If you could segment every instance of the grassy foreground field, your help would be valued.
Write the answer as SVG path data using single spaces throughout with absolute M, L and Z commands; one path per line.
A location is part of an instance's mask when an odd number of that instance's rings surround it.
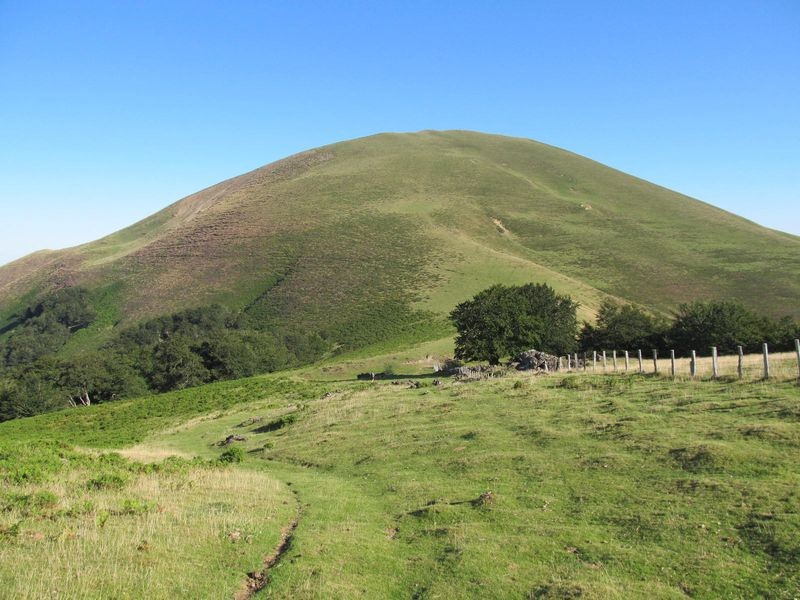
M 246 581 L 241 569 L 255 570 L 278 543 L 283 525 L 290 520 L 295 510 L 293 496 L 284 484 L 265 473 L 171 460 L 156 467 L 143 467 L 112 454 L 92 457 L 52 444 L 21 452 L 19 447 L 1 449 L 7 481 L 0 502 L 0 597 L 20 599 L 65 598 L 208 598 L 229 596 Z
M 148 597 L 233 597 L 262 558 L 272 553 L 284 529 L 297 518 L 293 539 L 257 597 L 294 598 L 715 598 L 796 598 L 800 592 L 800 396 L 796 382 L 670 381 L 660 377 L 621 375 L 520 376 L 470 384 L 419 378 L 419 388 L 403 380 L 379 383 L 315 382 L 297 378 L 258 378 L 1 424 L 3 444 L 36 450 L 5 452 L 0 474 L 4 481 L 0 579 L 3 589 L 25 589 L 46 578 L 56 597 L 134 597 L 149 589 Z M 32 441 L 57 438 L 73 446 L 118 447 L 127 458 L 103 458 L 67 449 L 59 471 L 36 482 L 22 481 L 8 465 L 54 449 Z M 245 462 L 225 468 L 209 465 L 223 451 L 216 443 L 230 435 L 244 436 Z M 94 582 L 104 578 L 104 588 L 86 587 L 69 558 L 95 556 Z M 132 459 L 160 457 L 170 453 L 204 459 L 195 463 L 172 460 L 160 468 L 138 466 Z M 93 489 L 87 482 L 110 469 L 125 475 L 119 489 Z M 127 499 L 166 507 L 118 515 Z M 208 542 L 201 553 L 194 537 L 183 534 L 191 521 Z M 200 591 L 176 586 L 198 572 L 205 580 Z M 171 481 L 196 481 L 180 495 L 171 491 Z M 97 559 L 97 548 L 121 548 Z M 231 510 L 214 513 L 215 502 Z M 84 513 L 69 513 L 73 506 L 84 506 Z M 22 507 L 12 499 L 28 494 Z

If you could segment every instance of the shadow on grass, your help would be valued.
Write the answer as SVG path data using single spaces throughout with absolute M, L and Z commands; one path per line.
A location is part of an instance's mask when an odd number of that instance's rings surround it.
M 384 381 L 397 381 L 406 380 L 429 379 L 448 379 L 453 376 L 447 375 L 441 373 L 409 374 L 394 374 L 390 375 L 384 374 L 377 374 L 374 380 L 370 378 L 362 378 L 358 376 L 349 378 L 335 379 L 309 379 L 309 381 L 324 383 L 350 383 L 357 381 L 366 383 Z

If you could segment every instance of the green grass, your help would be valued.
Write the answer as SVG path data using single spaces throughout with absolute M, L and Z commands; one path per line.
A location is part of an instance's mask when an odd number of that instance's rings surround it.
M 4 598 L 118 598 L 122 599 L 229 598 L 242 587 L 248 571 L 258 570 L 265 556 L 277 545 L 283 527 L 296 516 L 296 502 L 288 487 L 263 471 L 235 470 L 218 465 L 176 460 L 145 466 L 131 462 L 115 454 L 87 455 L 52 443 L 34 446 L 24 444 L 0 446 L 0 481 L 4 482 L 0 499 L 0 587 Z
M 450 336 L 417 344 L 406 348 L 400 347 L 391 349 L 383 345 L 371 347 L 372 352 L 360 350 L 342 354 L 296 371 L 298 375 L 308 380 L 327 381 L 353 380 L 360 373 L 383 372 L 388 364 L 394 367 L 395 375 L 417 376 L 432 373 L 435 364 L 441 365 L 447 357 L 452 357 L 454 345 L 453 337 Z
M 316 382 L 313 370 L 291 378 L 253 378 L 135 401 L 41 416 L 0 425 L 0 436 L 22 443 L 54 437 L 82 446 L 127 447 L 122 454 L 139 460 L 173 454 L 214 460 L 222 450 L 217 443 L 233 433 L 244 437 L 245 461 L 225 473 L 261 474 L 290 488 L 302 507 L 293 540 L 260 596 L 282 598 L 507 598 L 642 598 L 795 597 L 800 586 L 800 470 L 800 395 L 795 381 L 687 381 L 636 375 L 521 375 L 475 383 L 446 382 L 438 387 L 422 376 L 420 389 L 394 383 Z M 36 573 L 35 540 L 6 549 L 9 559 L 26 561 Z M 267 488 L 242 495 L 245 502 L 275 502 L 285 488 Z M 193 493 L 184 498 L 187 505 L 204 502 Z M 234 570 L 241 577 L 247 567 L 238 564 Z
M 218 414 L 236 405 L 264 398 L 280 398 L 281 402 L 292 400 L 305 400 L 319 392 L 319 385 L 309 382 L 293 381 L 287 378 L 265 376 L 241 380 L 222 382 L 175 392 L 132 400 L 118 401 L 90 406 L 81 411 L 68 410 L 0 423 L 0 430 L 5 438 L 31 441 L 56 439 L 64 443 L 95 448 L 123 448 L 140 442 L 153 432 L 177 426 L 194 417 L 206 416 L 210 413 Z
M 588 597 L 747 597 L 791 597 L 798 589 L 797 563 L 800 558 L 800 475 L 793 461 L 800 447 L 797 389 L 793 384 L 681 384 L 637 378 L 579 376 L 535 381 L 521 379 L 521 388 L 508 381 L 415 390 L 386 385 L 345 394 L 311 405 L 291 427 L 266 436 L 272 445 L 262 452 L 271 469 L 292 480 L 300 498 L 314 507 L 309 531 L 298 528 L 295 567 L 278 572 L 270 589 L 275 597 L 324 597 L 332 589 L 347 597 L 380 597 L 376 585 L 401 597 L 563 597 L 579 593 Z M 343 496 L 356 505 L 351 514 L 340 514 L 338 500 Z M 495 497 L 483 506 L 477 500 L 488 491 Z M 317 489 L 317 472 L 324 475 L 324 490 Z M 297 469 L 272 465 L 312 465 Z M 261 439 L 247 442 L 257 448 Z

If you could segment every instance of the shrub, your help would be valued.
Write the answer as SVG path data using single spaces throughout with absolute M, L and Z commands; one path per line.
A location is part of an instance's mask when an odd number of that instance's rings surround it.
M 57 504 L 59 500 L 58 496 L 51 492 L 46 490 L 42 490 L 29 494 L 12 493 L 7 495 L 0 504 L 0 509 L 7 511 L 16 510 L 25 515 L 38 514 L 44 509 L 51 508 Z
M 91 500 L 83 500 L 68 508 L 64 513 L 65 516 L 73 518 L 94 513 L 96 506 Z
M 134 498 L 127 498 L 122 501 L 119 509 L 115 513 L 119 515 L 139 515 L 151 511 L 156 506 L 156 502 L 142 500 Z
M 244 459 L 245 453 L 242 448 L 237 446 L 232 447 L 227 449 L 219 456 L 218 461 L 224 464 L 240 463 Z
M 396 375 L 398 372 L 398 368 L 396 364 L 392 362 L 388 362 L 384 365 L 382 373 L 385 375 L 390 376 Z
M 121 473 L 117 473 L 107 472 L 91 479 L 87 483 L 87 487 L 98 490 L 103 489 L 119 489 L 125 486 L 129 480 L 128 476 Z
M 10 443 L 6 445 L 0 445 L 0 481 L 5 481 L 12 484 L 39 483 L 45 481 L 63 469 L 67 464 L 75 462 L 79 463 L 87 459 L 55 442 L 49 441 L 38 443 Z
M 98 513 L 96 517 L 96 523 L 100 528 L 104 527 L 110 516 L 110 512 L 107 510 L 103 510 Z
M 22 522 L 18 522 L 11 525 L 4 525 L 0 524 L 0 540 L 5 539 L 12 540 L 18 536 L 20 531 L 20 527 Z

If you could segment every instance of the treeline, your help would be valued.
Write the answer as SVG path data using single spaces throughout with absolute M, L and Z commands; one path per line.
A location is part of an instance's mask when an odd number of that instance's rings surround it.
M 636 306 L 605 302 L 599 310 L 595 324 L 584 323 L 579 335 L 579 346 L 582 351 L 623 349 L 656 349 L 660 351 L 675 350 L 678 356 L 689 356 L 693 349 L 701 356 L 710 354 L 712 345 L 722 354 L 735 353 L 738 346 L 742 346 L 745 352 L 760 352 L 762 343 L 767 342 L 773 351 L 787 351 L 794 348 L 794 339 L 800 337 L 800 324 L 790 317 L 775 319 L 758 314 L 738 303 L 727 301 L 710 301 L 681 304 L 671 319 L 653 315 Z
M 701 356 L 709 354 L 713 345 L 722 353 L 734 353 L 740 345 L 748 352 L 760 351 L 762 342 L 767 342 L 774 352 L 793 349 L 794 339 L 800 337 L 800 324 L 790 317 L 775 319 L 759 315 L 738 303 L 725 301 L 695 302 L 681 305 L 671 319 L 650 313 L 637 306 L 623 305 L 608 301 L 602 304 L 594 324 L 586 322 L 579 329 L 576 314 L 577 304 L 568 296 L 558 294 L 547 284 L 527 284 L 520 286 L 494 285 L 455 307 L 449 316 L 457 331 L 455 342 L 455 358 L 468 361 L 489 361 L 492 365 L 526 350 L 535 349 L 559 356 L 577 351 L 654 349 L 662 351 L 674 349 L 679 356 L 689 356 L 693 349 Z
M 217 305 L 183 311 L 175 314 L 150 320 L 122 331 L 97 350 L 86 352 L 71 348 L 66 359 L 57 356 L 77 332 L 91 325 L 96 317 L 87 291 L 80 288 L 68 288 L 49 295 L 21 312 L 16 321 L 6 327 L 6 337 L 0 344 L 0 420 L 41 413 L 75 404 L 95 403 L 179 389 L 219 380 L 243 377 L 305 364 L 318 360 L 331 346 L 319 334 L 261 329 L 253 319 Z

